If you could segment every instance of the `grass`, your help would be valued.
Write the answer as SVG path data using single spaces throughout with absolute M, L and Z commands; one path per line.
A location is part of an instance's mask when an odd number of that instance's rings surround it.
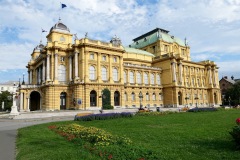
M 46 159 L 56 160 L 69 159 L 100 159 L 100 156 L 94 154 L 84 147 L 84 142 L 76 144 L 68 141 L 54 132 L 48 129 L 47 127 L 54 124 L 55 125 L 75 123 L 85 126 L 92 126 L 103 129 L 115 135 L 124 136 L 130 138 L 133 142 L 133 146 L 138 147 L 144 150 L 151 150 L 158 158 L 156 159 L 187 159 L 207 160 L 232 159 L 240 160 L 240 151 L 235 150 L 235 145 L 229 133 L 234 125 L 236 118 L 240 117 L 240 110 L 229 110 L 225 111 L 208 112 L 186 113 L 180 113 L 158 116 L 135 116 L 132 118 L 126 118 L 98 121 L 78 122 L 74 121 L 62 122 L 58 122 L 33 126 L 25 128 L 19 129 L 17 141 L 17 160 Z M 110 151 L 117 152 L 120 150 L 126 150 L 130 148 L 121 148 L 109 148 Z

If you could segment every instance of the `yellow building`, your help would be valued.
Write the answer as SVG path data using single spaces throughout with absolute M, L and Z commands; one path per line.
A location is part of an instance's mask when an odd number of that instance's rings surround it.
M 214 62 L 210 61 L 197 62 L 191 62 L 190 49 L 186 42 L 170 35 L 167 30 L 157 28 L 134 39 L 132 44 L 127 47 L 121 46 L 121 41 L 117 36 L 113 37 L 109 43 L 87 38 L 87 33 L 84 38 L 80 39 L 75 38 L 73 43 L 73 36 L 67 26 L 60 21 L 51 28 L 47 38 L 47 45 L 39 44 L 32 52 L 31 59 L 27 65 L 28 71 L 28 80 L 29 84 L 22 85 L 20 89 L 20 111 L 49 110 L 76 109 L 89 110 L 101 109 L 102 105 L 102 101 L 105 96 L 103 90 L 107 88 L 110 92 L 111 105 L 117 108 L 139 108 L 140 105 L 151 107 L 182 107 L 187 105 L 190 107 L 206 107 L 221 104 L 221 100 L 218 76 L 218 68 Z

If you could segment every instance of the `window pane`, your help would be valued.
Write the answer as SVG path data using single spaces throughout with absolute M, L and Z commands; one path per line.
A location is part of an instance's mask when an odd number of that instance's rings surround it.
M 134 73 L 132 72 L 129 73 L 130 83 L 134 83 Z
M 95 80 L 95 68 L 92 66 L 90 66 L 89 69 L 89 79 L 91 80 Z
M 102 80 L 106 81 L 107 79 L 107 69 L 104 67 L 102 67 Z

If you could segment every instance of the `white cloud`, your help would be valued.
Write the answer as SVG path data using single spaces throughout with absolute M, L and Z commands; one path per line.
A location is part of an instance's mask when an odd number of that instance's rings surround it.
M 17 44 L 13 43 L 11 44 L 0 44 L 1 57 L 0 70 L 5 71 L 3 70 L 12 69 L 24 69 L 27 64 L 28 60 L 30 60 L 30 55 L 33 48 L 33 44 L 28 43 L 24 44 Z

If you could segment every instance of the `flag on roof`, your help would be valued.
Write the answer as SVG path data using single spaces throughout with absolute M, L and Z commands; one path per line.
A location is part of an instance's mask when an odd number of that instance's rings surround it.
M 67 4 L 62 4 L 61 2 L 61 5 L 62 9 L 68 6 L 65 5 Z

